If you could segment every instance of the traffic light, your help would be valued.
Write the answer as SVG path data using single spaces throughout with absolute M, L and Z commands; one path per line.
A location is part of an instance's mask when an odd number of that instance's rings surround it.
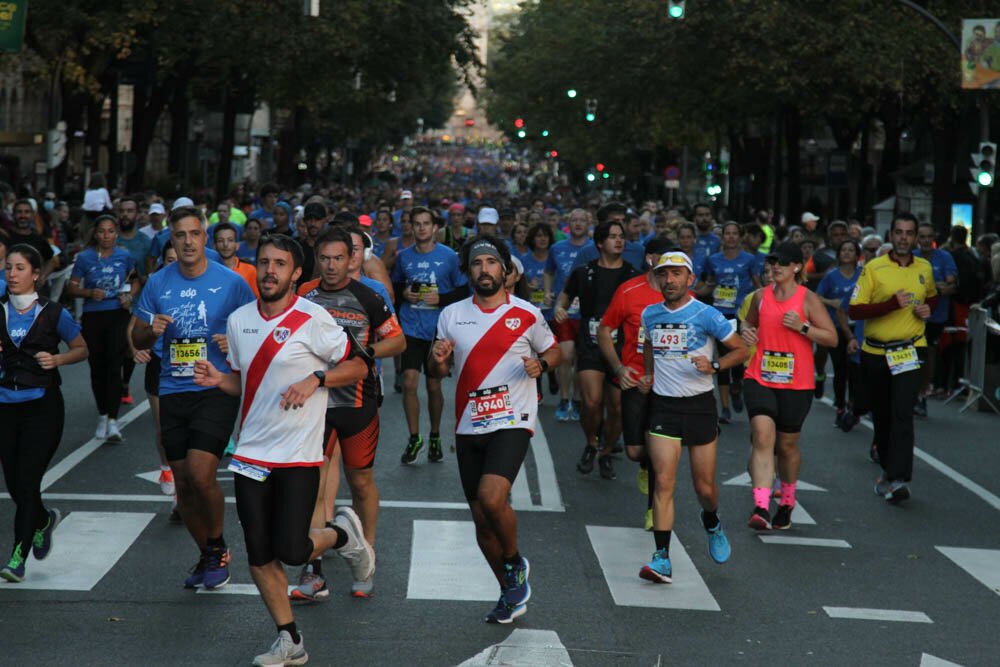
M 706 193 L 708 196 L 713 197 L 720 195 L 722 192 L 722 186 L 718 184 L 712 184 L 707 185 L 706 189 Z
M 586 176 L 587 181 L 589 182 L 593 182 L 597 179 L 596 178 L 595 174 L 591 172 L 588 172 Z
M 525 122 L 523 118 L 519 117 L 514 120 L 514 126 L 517 128 L 523 128 L 525 124 Z
M 596 119 L 596 114 L 598 102 L 597 100 L 589 97 L 586 101 L 586 112 L 585 117 L 587 122 L 594 122 Z
M 979 169 L 976 175 L 976 180 L 979 185 L 983 187 L 993 187 L 995 179 L 996 165 L 996 154 L 997 144 L 989 142 L 981 142 L 979 153 L 981 157 L 979 164 Z
M 558 151 L 554 150 L 551 150 L 548 155 L 551 158 L 557 158 L 558 156 Z
M 597 163 L 595 167 L 598 172 L 603 172 L 605 169 L 605 165 L 602 163 Z
M 526 137 L 526 131 L 522 129 L 517 132 L 517 134 L 518 138 L 523 139 Z
M 685 0 L 669 0 L 668 5 L 668 16 L 672 19 L 683 19 L 685 16 Z
M 577 93 L 576 89 L 572 88 L 571 88 L 566 91 L 566 93 L 567 97 L 572 99 L 576 97 Z
M 549 136 L 549 132 L 548 130 L 544 130 L 541 132 L 541 136 L 543 137 L 547 137 Z
M 67 141 L 66 128 L 66 123 L 63 121 L 59 121 L 54 129 L 49 130 L 47 137 L 48 141 L 47 152 L 47 168 L 54 169 L 60 165 L 64 160 L 66 156 L 66 145 Z

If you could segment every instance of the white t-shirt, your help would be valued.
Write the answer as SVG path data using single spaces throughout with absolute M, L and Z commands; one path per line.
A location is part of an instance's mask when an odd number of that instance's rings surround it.
M 106 209 L 112 209 L 113 205 L 107 188 L 100 188 L 98 189 L 90 189 L 86 191 L 82 208 L 86 211 L 91 212 L 100 212 Z
M 296 297 L 289 309 L 268 320 L 261 314 L 256 301 L 240 307 L 227 320 L 228 361 L 233 371 L 240 372 L 242 392 L 235 459 L 268 467 L 319 466 L 323 461 L 323 435 L 328 391 L 320 386 L 301 409 L 280 410 L 281 395 L 291 386 L 318 370 L 324 370 L 345 359 L 350 349 L 347 335 L 324 308 L 305 299 Z
M 440 314 L 436 338 L 450 340 L 454 346 L 455 365 L 458 376 L 455 404 L 458 434 L 483 434 L 502 429 L 524 428 L 533 434 L 538 408 L 536 381 L 528 376 L 524 368 L 524 358 L 540 355 L 557 344 L 539 309 L 526 301 L 508 294 L 508 301 L 492 311 L 483 311 L 471 297 L 447 307 Z

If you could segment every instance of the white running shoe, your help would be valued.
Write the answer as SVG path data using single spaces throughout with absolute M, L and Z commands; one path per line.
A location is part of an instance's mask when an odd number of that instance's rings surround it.
M 107 438 L 108 426 L 108 417 L 105 415 L 101 415 L 99 419 L 96 431 L 95 432 L 95 439 L 103 440 Z
M 298 644 L 293 642 L 289 632 L 282 630 L 267 653 L 257 655 L 252 663 L 256 667 L 272 667 L 288 665 L 302 665 L 307 663 L 308 655 L 304 648 L 304 638 L 300 632 L 300 639 Z
M 116 419 L 109 419 L 107 423 L 107 428 L 106 441 L 109 442 L 119 443 L 123 441 L 122 435 L 119 429 L 118 424 Z
M 172 470 L 171 468 L 161 469 L 158 481 L 162 492 L 162 494 L 170 496 L 174 496 L 176 492 L 174 478 Z
M 341 507 L 337 511 L 332 523 L 346 531 L 348 538 L 348 542 L 336 551 L 350 564 L 354 581 L 363 582 L 373 575 L 375 567 L 375 558 L 374 551 L 364 538 L 362 525 L 359 516 L 349 507 Z

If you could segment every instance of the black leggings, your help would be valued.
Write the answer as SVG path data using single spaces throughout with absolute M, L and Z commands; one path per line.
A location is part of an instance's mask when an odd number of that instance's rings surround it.
M 849 394 L 852 405 L 856 400 L 856 392 L 855 377 L 851 374 L 849 366 L 849 356 L 847 352 L 847 338 L 843 332 L 837 329 L 838 342 L 836 347 L 828 349 L 834 373 L 833 383 L 834 389 L 834 407 L 841 409 L 847 407 L 847 398 Z
M 129 314 L 123 309 L 116 310 L 84 313 L 82 317 L 82 334 L 89 350 L 88 359 L 92 391 L 97 405 L 99 415 L 117 419 L 122 397 L 122 365 L 126 342 L 125 337 Z
M 319 488 L 320 467 L 300 467 L 274 468 L 264 483 L 234 473 L 236 501 L 239 518 L 243 528 L 250 566 L 260 567 L 276 560 L 289 565 L 301 565 L 309 560 L 314 547 L 309 534 L 313 511 Z
M 41 482 L 46 470 L 58 447 L 63 433 L 65 415 L 63 399 L 60 389 L 56 387 L 48 390 L 42 398 L 20 403 L 0 403 L 0 455 L 6 486 L 16 506 L 14 538 L 15 544 L 20 543 L 22 556 L 27 557 L 35 530 L 44 528 L 48 520 L 47 512 L 41 500 Z

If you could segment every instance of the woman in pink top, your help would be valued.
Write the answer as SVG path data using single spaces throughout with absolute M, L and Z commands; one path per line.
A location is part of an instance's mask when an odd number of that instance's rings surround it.
M 817 295 L 800 284 L 804 277 L 804 262 L 800 247 L 792 242 L 783 242 L 773 249 L 766 259 L 772 270 L 774 283 L 756 293 L 740 333 L 747 345 L 756 345 L 756 351 L 747 368 L 744 394 L 752 430 L 752 451 L 749 464 L 755 506 L 749 520 L 750 527 L 757 529 L 788 529 L 795 502 L 795 490 L 802 458 L 798 446 L 801 428 L 811 406 L 814 384 L 813 343 L 830 347 L 837 345 L 837 333 L 826 309 Z M 781 501 L 772 521 L 769 511 L 775 455 L 781 483 Z

